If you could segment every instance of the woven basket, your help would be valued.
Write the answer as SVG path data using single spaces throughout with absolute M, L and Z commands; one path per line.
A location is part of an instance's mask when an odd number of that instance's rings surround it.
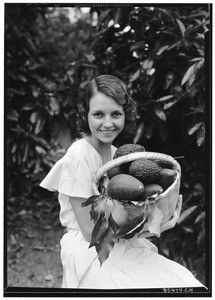
M 155 205 L 163 211 L 163 217 L 161 225 L 163 225 L 169 221 L 172 217 L 177 205 L 179 193 L 180 186 L 181 172 L 181 168 L 178 162 L 172 157 L 168 155 L 160 153 L 150 152 L 137 152 L 131 154 L 125 155 L 108 162 L 100 168 L 98 170 L 96 174 L 96 183 L 98 184 L 100 178 L 110 169 L 116 166 L 139 159 L 144 158 L 153 160 L 154 159 L 160 159 L 167 162 L 171 163 L 173 167 L 177 174 L 175 180 L 169 188 L 159 195 L 155 200 Z M 154 208 L 154 204 L 150 204 L 153 206 Z

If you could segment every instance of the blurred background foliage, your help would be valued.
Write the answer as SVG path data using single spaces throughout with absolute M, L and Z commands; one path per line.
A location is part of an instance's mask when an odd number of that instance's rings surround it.
M 9 226 L 14 226 L 16 217 L 24 209 L 28 212 L 35 204 L 42 209 L 36 211 L 38 219 L 52 215 L 58 220 L 58 210 L 57 195 L 45 191 L 37 186 L 56 161 L 62 156 L 73 141 L 83 135 L 78 127 L 77 107 L 82 98 L 85 85 L 94 77 L 101 74 L 113 74 L 125 82 L 138 105 L 137 125 L 134 133 L 117 139 L 116 146 L 129 142 L 143 144 L 148 151 L 162 152 L 177 157 L 182 169 L 182 177 L 181 192 L 183 196 L 183 209 L 179 224 L 172 230 L 165 232 L 156 242 L 161 253 L 187 267 L 200 281 L 205 282 L 206 243 L 205 236 L 205 207 L 209 207 L 209 199 L 205 199 L 209 185 L 206 177 L 209 172 L 205 150 L 205 141 L 208 137 L 208 117 L 205 113 L 210 105 L 210 95 L 205 77 L 205 64 L 208 71 L 207 58 L 208 36 L 210 32 L 210 6 L 202 4 L 139 6 L 116 6 L 68 7 L 37 5 L 6 4 L 5 9 L 5 76 L 6 150 L 7 164 L 5 172 L 8 214 L 7 218 Z

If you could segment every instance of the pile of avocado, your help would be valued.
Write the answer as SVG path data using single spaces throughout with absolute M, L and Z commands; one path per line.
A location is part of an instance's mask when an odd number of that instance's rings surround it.
M 176 176 L 176 172 L 173 168 L 172 164 L 166 161 L 157 159 L 151 160 L 152 159 L 140 158 L 142 159 L 137 159 L 131 162 L 128 162 L 115 167 L 107 171 L 107 175 L 109 179 L 107 187 L 107 195 L 113 199 L 116 199 L 120 201 L 126 200 L 133 201 L 144 201 L 148 199 L 154 195 L 158 195 L 164 192 L 175 180 Z M 118 148 L 113 158 L 117 158 L 131 153 L 140 152 L 145 152 L 145 148 L 143 146 L 136 144 L 125 144 Z

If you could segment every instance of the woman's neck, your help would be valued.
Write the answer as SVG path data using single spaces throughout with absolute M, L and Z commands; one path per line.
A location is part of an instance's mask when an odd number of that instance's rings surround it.
M 93 137 L 88 135 L 83 138 L 85 139 L 94 147 L 101 157 L 102 159 L 103 165 L 112 159 L 111 154 L 111 144 L 107 144 L 102 142 L 98 140 L 93 138 Z

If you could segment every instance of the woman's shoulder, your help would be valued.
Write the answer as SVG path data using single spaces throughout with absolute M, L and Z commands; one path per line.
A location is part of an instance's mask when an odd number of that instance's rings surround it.
M 86 152 L 86 148 L 85 150 L 86 147 L 84 145 L 84 141 L 81 137 L 81 139 L 75 140 L 70 146 L 67 150 L 66 154 L 68 155 L 69 154 L 77 154 L 81 155 Z
M 68 149 L 66 154 L 66 158 L 71 157 L 69 158 L 77 159 L 81 159 L 85 158 L 88 161 L 100 161 L 101 158 L 100 157 L 98 153 L 93 147 L 93 146 L 88 143 L 84 138 L 82 138 L 73 142 L 71 146 Z

